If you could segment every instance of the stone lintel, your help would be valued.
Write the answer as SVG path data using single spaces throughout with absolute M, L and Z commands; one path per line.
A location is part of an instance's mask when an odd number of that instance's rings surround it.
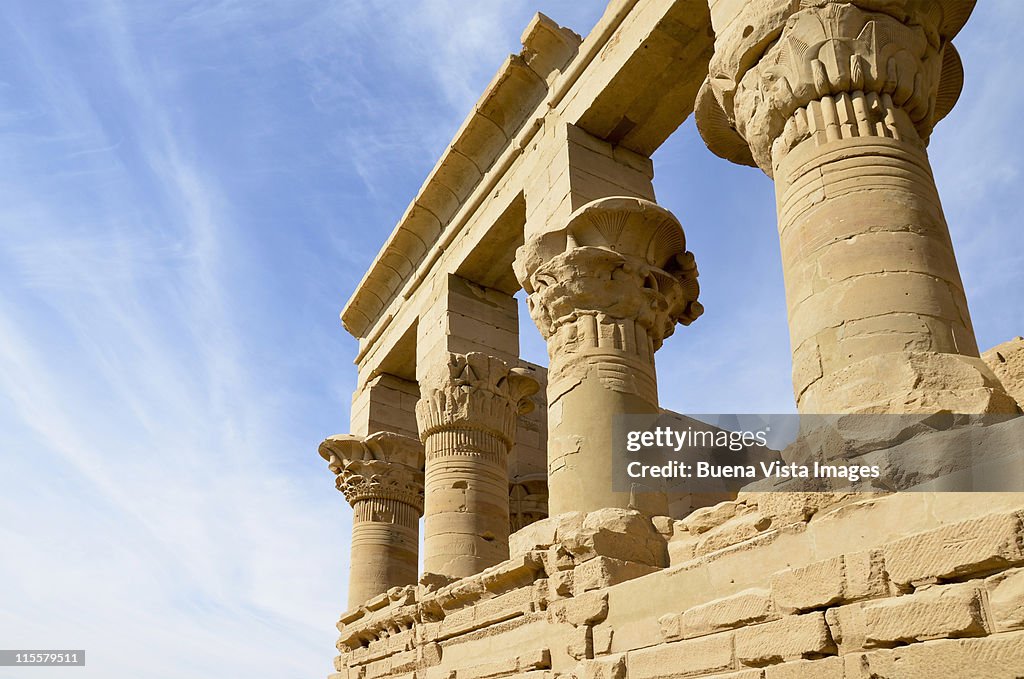
M 473 226 L 494 197 L 520 195 L 535 176 L 536 159 L 550 156 L 545 130 L 574 125 L 615 147 L 619 154 L 631 153 L 645 159 L 689 116 L 700 79 L 694 76 L 706 67 L 711 45 L 708 11 L 705 0 L 642 1 L 613 4 L 573 57 L 577 48 L 573 34 L 542 17 L 535 18 L 524 35 L 525 49 L 506 62 L 397 226 L 341 314 L 346 328 L 361 341 L 361 354 L 370 350 L 389 324 L 398 319 L 404 302 L 407 306 L 432 269 L 460 270 L 460 258 L 474 248 L 459 248 L 460 255 L 447 252 L 454 237 L 469 225 L 478 239 L 485 233 Z M 642 75 L 646 71 L 658 74 L 653 79 Z

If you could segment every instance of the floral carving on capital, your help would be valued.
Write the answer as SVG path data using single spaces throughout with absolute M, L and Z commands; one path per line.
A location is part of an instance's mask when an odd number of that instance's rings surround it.
M 671 212 L 648 200 L 626 197 L 613 197 L 594 201 L 575 211 L 563 229 L 534 236 L 519 250 L 513 267 L 527 294 L 530 314 L 544 337 L 550 341 L 568 326 L 575 326 L 583 318 L 590 318 L 594 327 L 629 323 L 630 340 L 621 339 L 616 343 L 625 346 L 636 339 L 635 327 L 652 343 L 651 350 L 657 350 L 678 324 L 689 325 L 704 312 L 697 299 L 699 295 L 698 272 L 693 254 L 686 250 L 684 230 Z M 569 334 L 576 338 L 579 334 L 574 328 Z
M 759 166 L 771 176 L 773 169 L 773 154 L 784 153 L 819 130 L 824 134 L 830 125 L 839 137 L 874 136 L 909 139 L 924 147 L 936 123 L 951 111 L 963 87 L 963 66 L 951 40 L 973 8 L 974 0 L 941 0 L 893 2 L 889 0 L 820 1 L 800 2 L 791 13 L 769 12 L 773 3 L 762 0 L 750 3 L 728 32 L 718 38 L 709 76 L 697 99 L 696 118 L 701 132 L 712 151 L 735 162 Z
M 539 383 L 531 377 L 527 369 L 511 366 L 501 359 L 482 353 L 471 352 L 467 354 L 449 353 L 447 362 L 439 363 L 427 370 L 420 382 L 421 397 L 416 406 L 416 412 L 420 435 L 423 441 L 436 432 L 462 429 L 488 433 L 497 437 L 510 449 L 513 441 L 518 417 L 532 411 L 535 405 L 530 397 L 539 390 Z
M 359 501 L 371 499 L 382 499 L 393 500 L 412 506 L 421 514 L 423 510 L 424 476 L 423 472 L 424 456 L 422 443 L 414 438 L 389 432 L 378 432 L 366 437 L 347 435 L 338 435 L 330 437 L 321 443 L 318 454 L 328 462 L 328 467 L 336 476 L 336 485 L 353 507 Z

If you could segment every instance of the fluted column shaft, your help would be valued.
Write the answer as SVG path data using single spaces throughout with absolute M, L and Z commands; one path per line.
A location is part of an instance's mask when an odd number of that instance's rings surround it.
M 962 412 L 1005 412 L 1010 402 L 980 359 L 963 286 L 925 146 L 935 122 L 952 108 L 962 83 L 962 67 L 949 39 L 965 17 L 949 13 L 958 0 L 924 3 L 907 0 L 902 16 L 864 10 L 855 3 L 826 3 L 799 10 L 785 20 L 780 36 L 755 61 L 749 58 L 758 35 L 724 35 L 717 43 L 711 78 L 700 95 L 698 122 L 711 148 L 735 161 L 755 163 L 775 179 L 779 228 L 793 355 L 794 390 L 800 412 L 923 412 L 946 409 Z M 733 129 L 723 129 L 722 113 Z
M 427 372 L 421 383 L 421 398 L 416 408 L 421 438 L 425 446 L 424 573 L 452 580 L 472 575 L 507 559 L 509 528 L 508 457 L 515 435 L 517 417 L 533 407 L 528 397 L 537 390 L 537 383 L 518 368 L 511 368 L 499 359 L 479 353 L 449 354 L 448 361 Z
M 591 511 L 606 507 L 632 507 L 652 515 L 668 513 L 665 492 L 645 485 L 626 492 L 612 490 L 614 436 L 613 427 L 616 415 L 659 413 L 654 353 L 679 322 L 688 324 L 701 313 L 693 256 L 685 250 L 685 238 L 680 224 L 670 213 L 651 201 L 614 196 L 589 203 L 572 214 L 565 228 L 533 237 L 518 251 L 515 266 L 517 276 L 527 292 L 531 315 L 548 344 L 548 480 L 550 516 L 570 511 Z
M 353 518 L 349 580 L 349 608 L 353 608 L 393 587 L 416 584 L 418 573 L 419 518 L 423 512 L 422 444 L 415 439 L 391 433 L 376 433 L 364 439 L 352 436 L 338 436 L 327 439 L 320 447 L 320 455 L 328 460 L 330 469 L 337 474 L 336 485 L 352 506 Z

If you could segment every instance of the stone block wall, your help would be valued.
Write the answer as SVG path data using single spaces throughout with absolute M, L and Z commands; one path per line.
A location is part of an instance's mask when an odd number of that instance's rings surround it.
M 907 493 L 894 495 L 754 494 L 701 510 L 678 522 L 662 516 L 649 520 L 628 509 L 566 514 L 536 522 L 511 536 L 511 560 L 437 590 L 420 585 L 394 589 L 341 617 L 335 679 L 497 679 L 503 677 L 602 679 L 780 679 L 795 678 L 834 679 L 1013 679 L 1024 676 L 1024 497 L 1018 494 Z

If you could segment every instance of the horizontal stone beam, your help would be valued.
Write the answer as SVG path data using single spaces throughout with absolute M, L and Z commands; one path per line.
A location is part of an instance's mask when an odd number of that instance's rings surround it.
M 539 14 L 523 34 L 523 50 L 505 62 L 402 217 L 341 314 L 346 330 L 361 340 L 357 363 L 372 371 L 388 352 L 374 351 L 374 346 L 385 334 L 390 342 L 406 335 L 415 322 L 416 301 L 427 277 L 439 273 L 461 273 L 481 267 L 467 262 L 475 251 L 488 250 L 496 271 L 505 272 L 523 238 L 523 220 L 508 217 L 523 212 L 523 194 L 539 164 L 552 156 L 550 145 L 560 138 L 550 132 L 571 124 L 617 147 L 648 156 L 692 113 L 694 99 L 713 48 L 707 0 L 624 0 L 612 3 L 589 36 L 581 42 L 575 34 Z M 503 273 L 500 285 L 514 285 L 514 280 Z M 495 286 L 499 281 L 473 281 Z

